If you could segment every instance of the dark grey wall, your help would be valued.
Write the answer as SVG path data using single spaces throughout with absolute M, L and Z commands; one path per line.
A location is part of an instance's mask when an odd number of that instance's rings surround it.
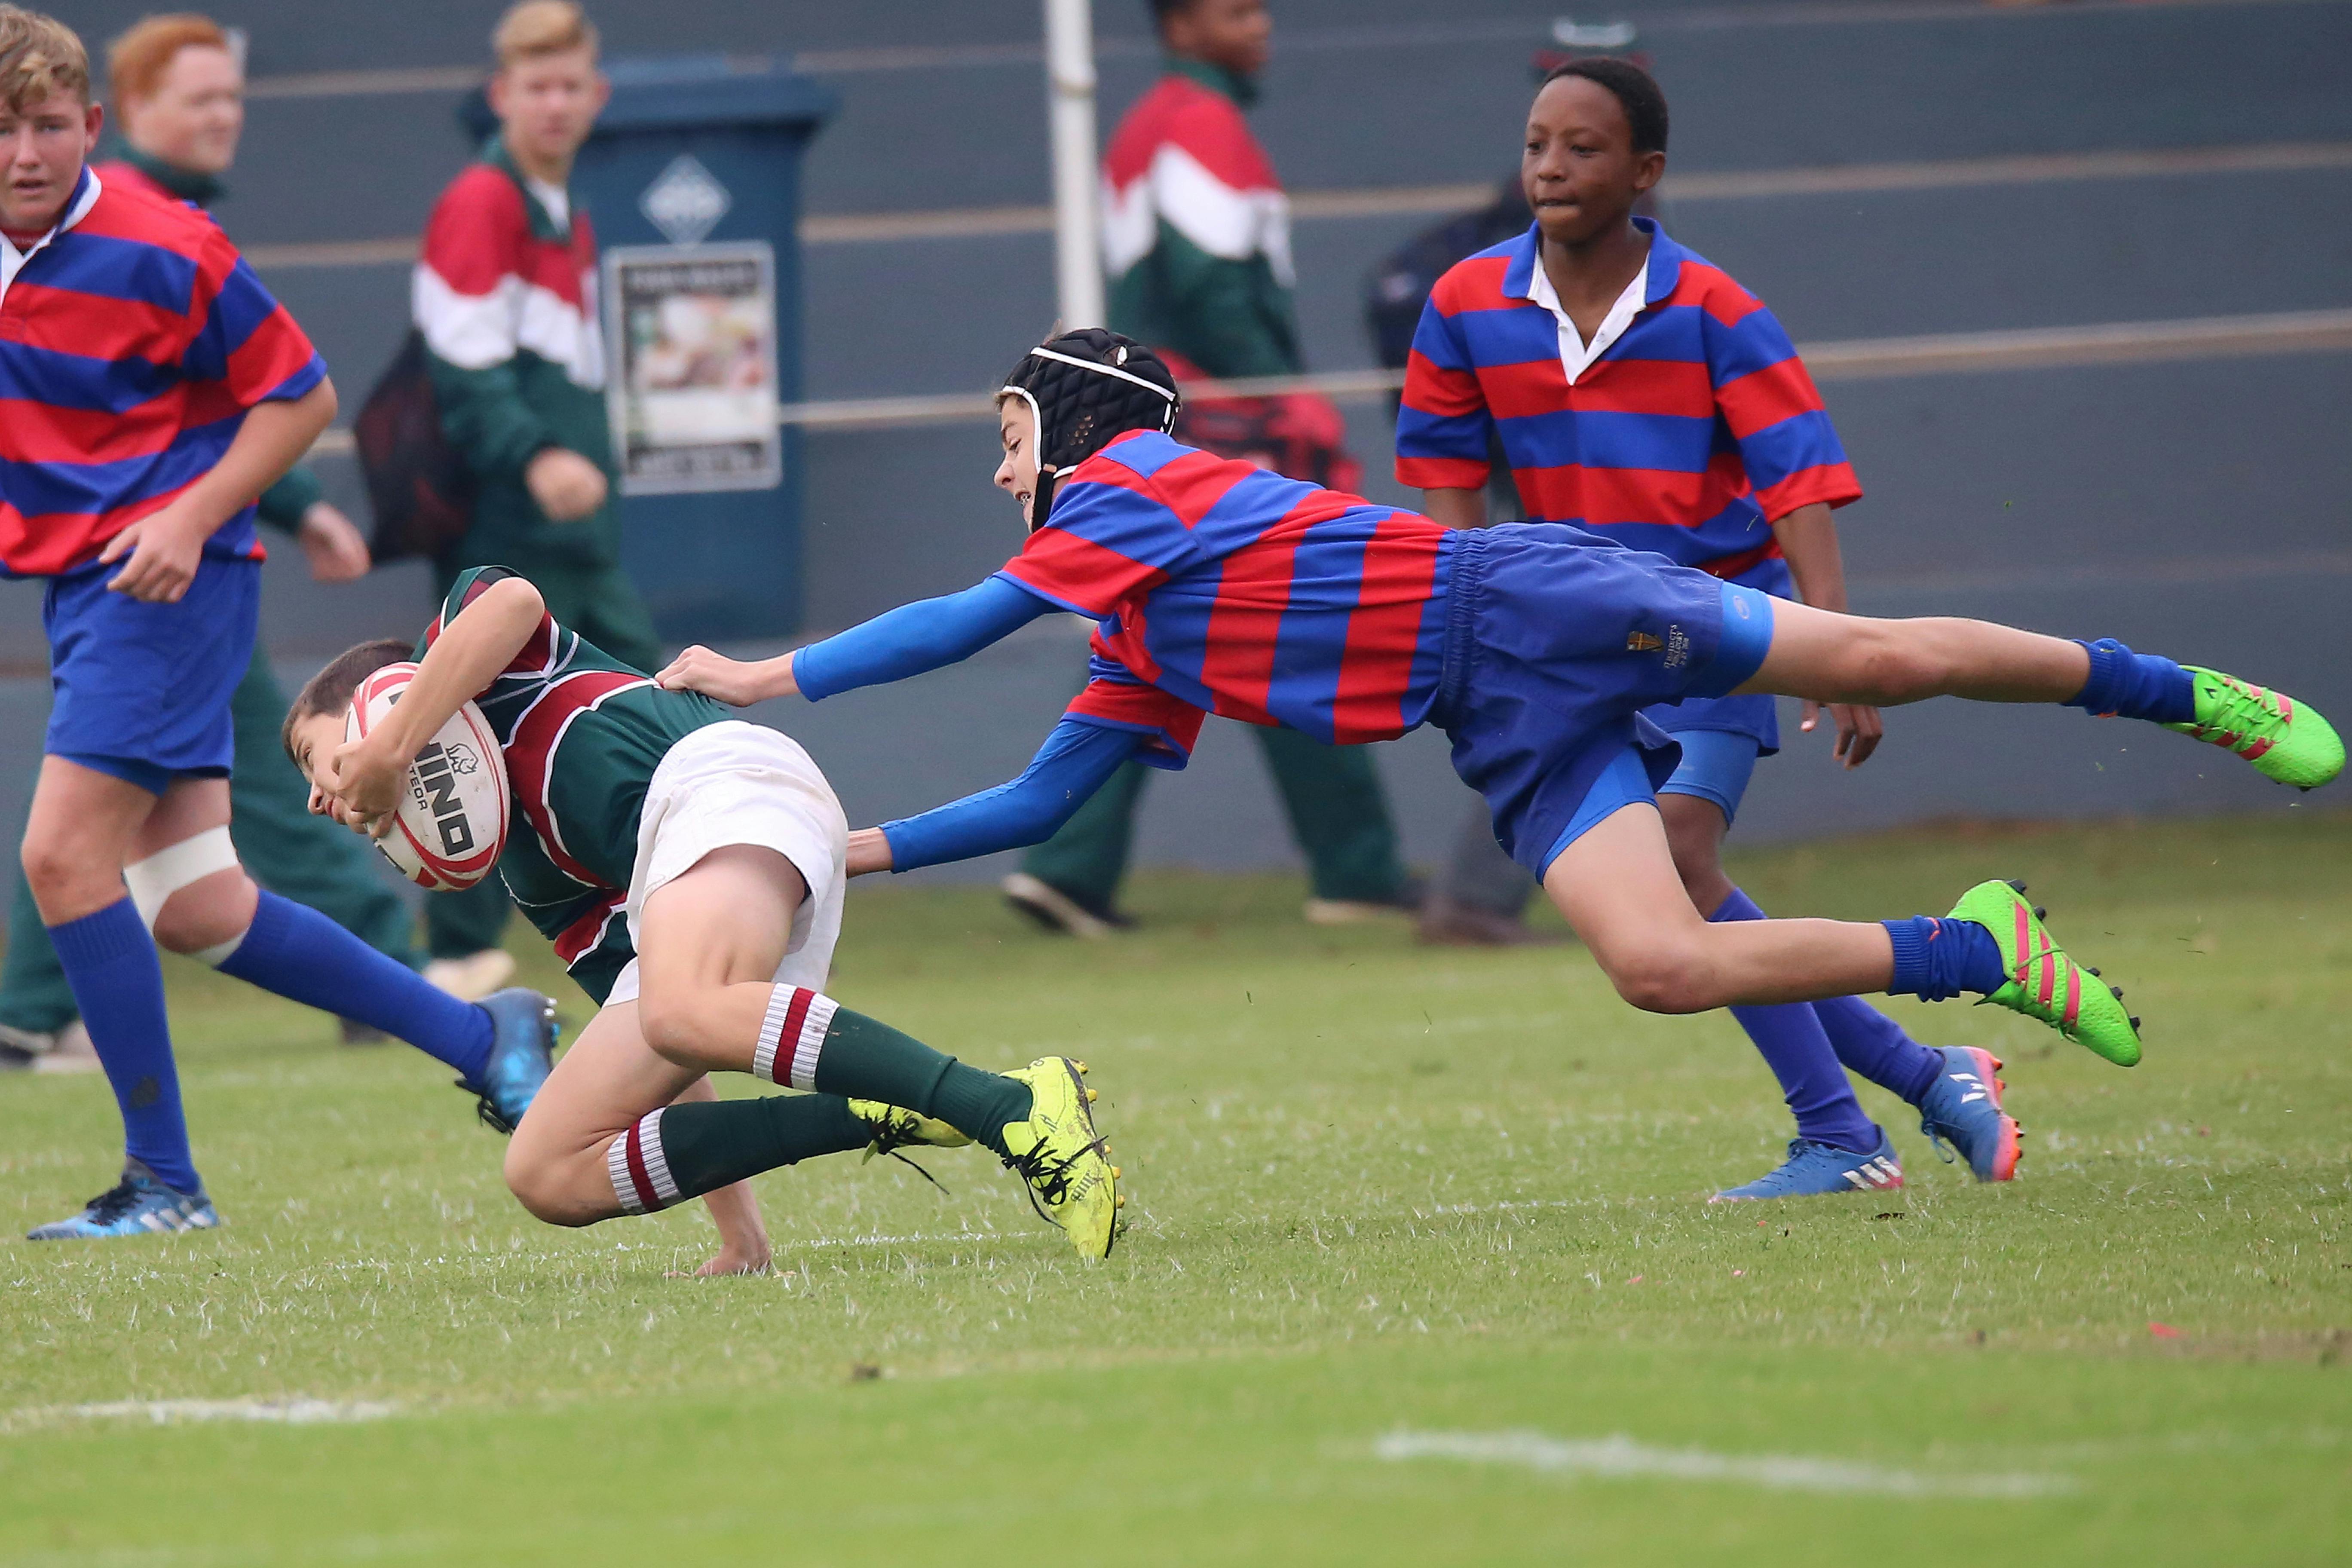
M 1843 515 L 1859 607 L 1900 613 L 1955 610 L 2133 639 L 2220 660 L 2352 710 L 2336 606 L 2348 574 L 2352 356 L 2310 354 L 1834 383 L 1825 390 L 1870 496 Z M 2352 139 L 2352 5 L 2257 1 L 2009 10 L 1955 4 L 1645 4 L 1631 8 L 1674 104 L 1676 173 Z M 1801 342 L 2352 306 L 2352 169 L 2338 167 L 1670 204 L 1669 226 L 1771 303 Z M 689 0 L 664 7 L 599 8 L 612 51 L 793 54 L 842 89 L 845 108 L 809 155 L 809 205 L 825 215 L 1040 204 L 1047 198 L 1034 0 L 867 5 Z M 368 240 L 410 236 L 467 149 L 454 128 L 455 84 L 358 94 L 303 76 L 477 63 L 498 5 L 435 0 L 396 7 L 270 0 L 225 14 L 251 30 L 257 100 L 225 224 L 247 245 Z M 1277 47 L 1257 126 L 1295 192 L 1492 180 L 1512 166 L 1529 54 L 1553 10 L 1504 0 L 1276 0 Z M 2200 749 L 2051 715 L 2027 722 L 1947 707 L 1900 715 L 1883 757 L 1856 777 L 1828 779 L 1814 743 L 1762 771 L 1743 832 L 1786 833 L 1940 814 L 2168 809 L 2272 799 Z M 1049 238 L 1034 235 L 814 247 L 807 260 L 809 395 L 833 397 L 980 389 L 1053 315 Z M 809 621 L 822 628 L 974 580 L 1014 546 L 1012 521 L 986 485 L 991 441 L 984 426 L 818 435 L 807 442 Z M 792 716 L 866 820 L 995 779 L 1018 763 L 1071 679 L 1072 649 L 1050 635 L 969 671 Z M 1213 737 L 1190 779 L 1160 782 L 1144 837 L 1147 856 L 1253 865 L 1286 852 L 1248 749 Z M 348 395 L 363 390 L 404 330 L 405 267 L 272 268 L 268 279 L 320 341 Z M 1367 363 L 1356 292 L 1371 261 L 1430 218 L 1303 220 L 1297 233 L 1302 331 L 1318 368 Z M 345 590 L 317 589 L 287 560 L 270 568 L 266 633 L 292 661 L 417 619 L 425 591 L 414 567 Z M 1457 795 L 1435 747 L 1412 742 L 1386 755 L 1413 841 L 1433 853 Z M 1141 0 L 1099 5 L 1105 127 L 1150 78 Z M 22 671 L 42 656 L 35 591 L 0 585 L 0 662 Z M 26 770 L 38 692 L 0 694 L 0 797 Z M 1374 493 L 1393 500 L 1380 405 L 1348 409 Z M 149 6 L 109 2 L 70 8 L 74 22 L 100 39 Z M 355 501 L 349 463 L 327 460 L 331 490 Z

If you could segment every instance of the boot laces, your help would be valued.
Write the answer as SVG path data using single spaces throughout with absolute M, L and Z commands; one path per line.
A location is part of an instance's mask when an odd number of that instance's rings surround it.
M 86 1206 L 85 1217 L 95 1224 L 110 1224 L 121 1218 L 138 1204 L 141 1197 L 140 1189 L 127 1176 L 115 1186 L 90 1200 Z

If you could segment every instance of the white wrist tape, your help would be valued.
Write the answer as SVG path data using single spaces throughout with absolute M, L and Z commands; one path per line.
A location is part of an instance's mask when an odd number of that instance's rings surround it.
M 202 831 L 123 868 L 123 878 L 138 912 L 151 934 L 165 902 L 176 892 L 210 875 L 240 866 L 228 826 L 223 826 Z

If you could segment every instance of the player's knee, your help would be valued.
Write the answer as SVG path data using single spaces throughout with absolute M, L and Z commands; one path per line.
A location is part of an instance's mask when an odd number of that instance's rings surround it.
M 544 1152 L 519 1141 L 509 1144 L 503 1173 L 508 1188 L 530 1215 L 550 1225 L 577 1228 L 590 1225 L 615 1212 L 608 1192 L 598 1194 L 583 1191 L 579 1184 L 567 1180 L 561 1163 L 546 1158 Z M 607 1200 L 599 1205 L 598 1196 Z
M 1948 659 L 1943 657 L 1927 624 L 1860 619 L 1851 651 L 1855 699 L 1885 707 L 1923 700 L 1944 690 L 1950 675 Z
M 698 999 L 691 991 L 648 987 L 639 998 L 639 1025 L 647 1044 L 662 1058 L 682 1066 L 697 1066 L 706 1052 L 708 1029 Z
M 59 900 L 59 897 L 76 889 L 88 873 L 86 859 L 76 852 L 76 847 L 45 835 L 37 839 L 29 834 L 20 847 L 20 865 L 36 899 L 45 904 Z
M 1620 996 L 1630 1005 L 1644 1011 L 1664 1014 L 1685 1014 L 1706 1010 L 1717 1005 L 1706 988 L 1709 968 L 1697 943 L 1671 941 L 1646 942 L 1638 951 L 1601 955 L 1601 963 Z
M 216 963 L 233 952 L 253 922 L 257 889 L 239 868 L 210 875 L 169 893 L 152 913 L 152 935 L 159 948 Z

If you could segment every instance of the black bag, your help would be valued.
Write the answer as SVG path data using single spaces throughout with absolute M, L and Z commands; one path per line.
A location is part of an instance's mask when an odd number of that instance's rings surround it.
M 353 423 L 354 446 L 364 474 L 374 521 L 371 550 L 377 564 L 409 556 L 435 557 L 461 539 L 472 525 L 473 489 L 470 474 L 444 435 L 421 331 L 412 329 L 395 357 L 368 395 Z

